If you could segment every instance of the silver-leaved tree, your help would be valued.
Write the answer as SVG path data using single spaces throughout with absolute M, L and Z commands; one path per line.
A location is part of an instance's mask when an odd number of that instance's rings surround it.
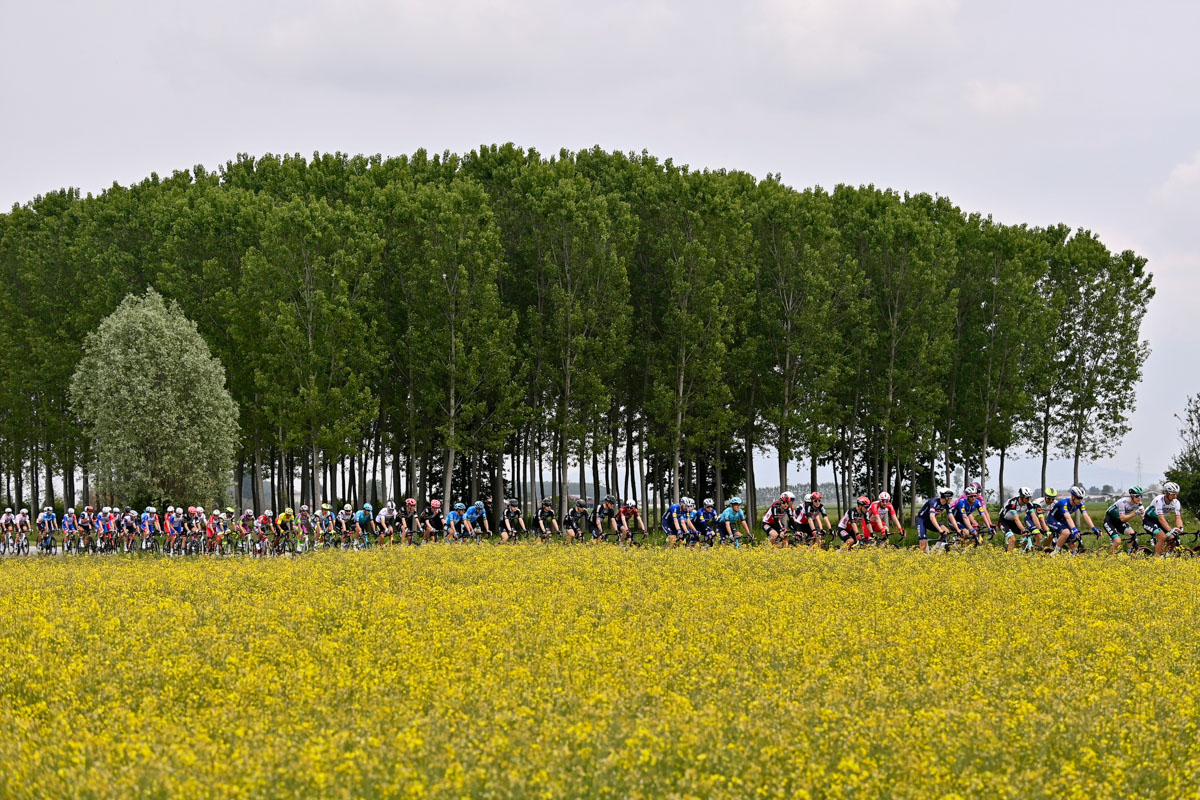
M 229 486 L 238 433 L 237 408 L 225 385 L 225 370 L 177 303 L 168 303 L 152 288 L 143 296 L 129 295 L 87 338 L 70 386 L 70 402 L 92 442 L 92 467 L 100 490 L 128 504 L 216 501 Z

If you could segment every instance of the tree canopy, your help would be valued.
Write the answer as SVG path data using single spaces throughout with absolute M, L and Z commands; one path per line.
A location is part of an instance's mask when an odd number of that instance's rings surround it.
M 256 507 L 285 505 L 277 495 L 361 502 L 406 494 L 516 494 L 524 502 L 574 491 L 656 500 L 684 493 L 721 498 L 737 486 L 754 497 L 754 452 L 776 450 L 781 484 L 788 464 L 830 465 L 841 496 L 885 489 L 907 498 L 962 470 L 981 477 L 988 456 L 1029 452 L 1084 461 L 1112 452 L 1125 432 L 1147 347 L 1139 332 L 1154 285 L 1141 256 L 1110 252 L 1093 233 L 1061 224 L 1003 223 L 959 208 L 944 196 L 902 193 L 873 186 L 795 189 L 776 176 L 690 168 L 646 154 L 564 150 L 550 156 L 508 144 L 457 154 L 240 156 L 213 171 L 197 167 L 84 197 L 70 188 L 38 197 L 0 216 L 0 291 L 9 314 L 0 332 L 3 368 L 0 464 L 8 497 L 52 492 L 58 482 L 68 498 L 100 474 L 84 465 L 115 462 L 116 452 L 102 444 L 85 394 L 67 395 L 88 334 L 130 293 L 154 284 L 170 301 L 162 313 L 174 323 L 184 318 L 221 363 L 234 401 L 240 438 L 215 440 L 222 459 L 233 446 L 236 480 Z M 131 385 L 151 374 L 157 388 L 182 380 L 167 357 L 155 372 L 119 372 Z M 174 492 L 176 477 L 164 470 L 121 489 Z

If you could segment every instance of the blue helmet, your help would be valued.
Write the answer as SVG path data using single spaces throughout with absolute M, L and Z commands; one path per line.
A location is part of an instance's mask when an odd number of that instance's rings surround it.
M 739 496 L 735 496 L 730 499 L 730 505 L 742 505 L 742 500 Z
M 364 507 L 363 505 L 364 510 L 369 512 L 374 510 L 370 503 L 364 503 Z
M 482 511 L 484 508 L 484 503 L 481 501 L 477 501 L 474 503 L 474 507 L 478 510 Z
M 466 508 L 465 504 L 460 502 L 455 504 L 454 509 L 457 511 L 464 511 Z

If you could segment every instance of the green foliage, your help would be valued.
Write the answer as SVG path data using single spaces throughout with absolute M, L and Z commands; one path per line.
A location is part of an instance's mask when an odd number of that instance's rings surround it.
M 176 303 L 167 303 L 152 288 L 143 296 L 129 296 L 85 339 L 82 357 L 70 382 L 70 404 L 91 440 L 95 474 L 101 487 L 126 498 L 161 502 L 176 498 L 214 500 L 222 496 L 229 483 L 237 437 L 237 409 L 225 386 L 224 369 Z
M 1193 395 L 1188 398 L 1180 432 L 1182 448 L 1173 458 L 1171 465 L 1166 471 L 1166 479 L 1180 484 L 1180 501 L 1185 508 L 1194 511 L 1200 507 L 1200 395 Z
M 0 465 L 15 493 L 58 474 L 70 496 L 78 469 L 101 458 L 67 396 L 88 333 L 129 294 L 155 285 L 224 366 L 242 434 L 235 456 L 240 471 L 268 469 L 285 486 L 307 468 L 309 492 L 331 495 L 329 468 L 342 466 L 364 490 L 367 470 L 395 469 L 391 487 L 422 493 L 434 476 L 444 476 L 443 492 L 479 491 L 479 469 L 536 458 L 564 498 L 568 465 L 592 461 L 593 481 L 617 489 L 616 462 L 646 461 L 638 471 L 649 486 L 675 495 L 685 483 L 719 486 L 720 471 L 752 481 L 753 449 L 775 446 L 782 478 L 790 462 L 813 459 L 835 467 L 843 494 L 945 479 L 958 468 L 977 475 L 990 453 L 1027 449 L 1086 460 L 1107 454 L 1125 434 L 1146 349 L 1139 332 L 1154 287 L 1142 257 L 1110 253 L 1094 235 L 1064 226 L 1005 225 L 958 209 L 947 198 L 860 186 L 795 190 L 776 176 L 690 169 L 649 155 L 565 150 L 550 157 L 509 144 L 458 155 L 421 152 L 393 158 L 336 154 L 239 156 L 214 172 L 198 167 L 85 197 L 70 189 L 37 198 L 0 216 L 0 297 L 9 313 L 0 331 L 0 361 L 9 377 L 0 388 Z M 167 471 L 154 487 L 122 482 L 127 491 L 169 491 Z

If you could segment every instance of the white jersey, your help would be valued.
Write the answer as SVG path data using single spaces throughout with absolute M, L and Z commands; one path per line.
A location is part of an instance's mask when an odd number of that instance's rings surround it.
M 1165 522 L 1168 512 L 1181 513 L 1181 505 L 1178 497 L 1170 503 L 1165 502 L 1165 494 L 1161 494 L 1155 497 L 1147 511 L 1147 516 L 1156 517 Z

